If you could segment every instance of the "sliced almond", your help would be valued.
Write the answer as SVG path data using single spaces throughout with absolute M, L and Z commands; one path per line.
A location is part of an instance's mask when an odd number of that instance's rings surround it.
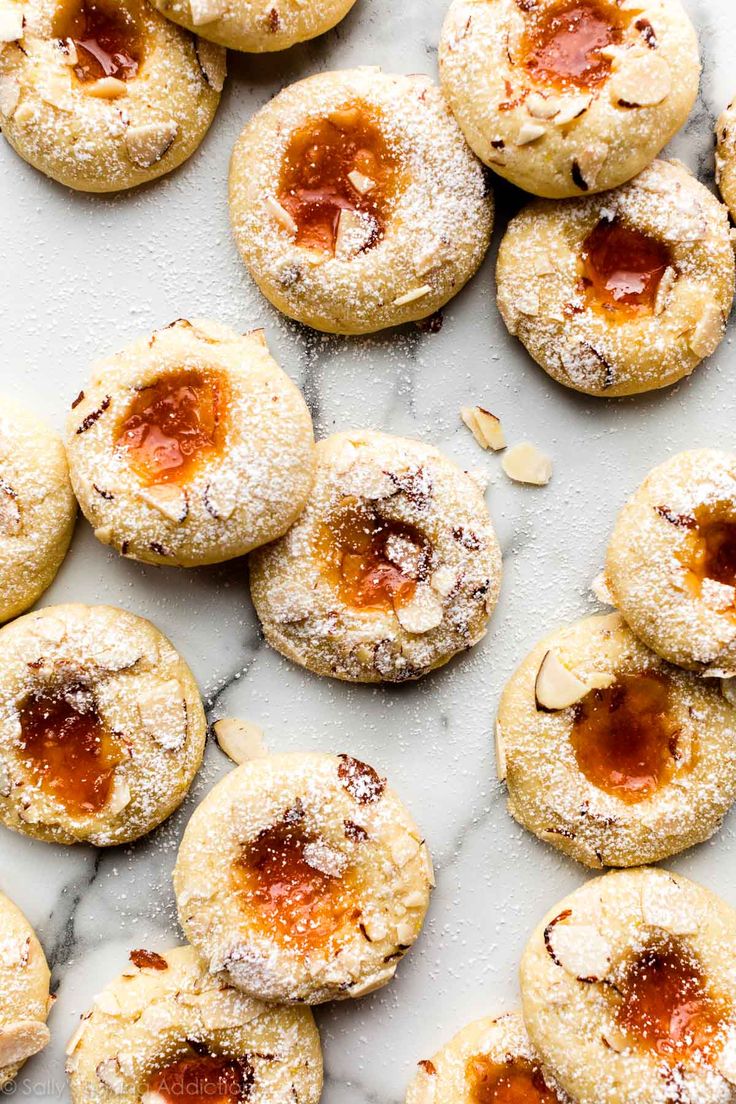
M 23 7 L 18 3 L 9 3 L 5 2 L 0 5 L 0 42 L 13 42 L 22 39 L 24 30 L 23 19 Z
M 516 144 L 519 146 L 530 144 L 538 140 L 547 133 L 547 128 L 540 123 L 528 122 L 524 122 L 520 128 L 516 138 Z
M 560 126 L 564 126 L 578 118 L 587 110 L 592 101 L 592 95 L 588 94 L 567 96 L 563 105 L 555 116 L 554 121 L 555 125 Z
M 250 760 L 265 757 L 268 753 L 264 743 L 263 731 L 255 724 L 235 718 L 224 718 L 214 723 L 213 732 L 221 749 L 233 762 L 240 764 Z
M 117 1058 L 111 1057 L 100 1062 L 96 1067 L 96 1075 L 98 1080 L 113 1092 L 117 1094 L 123 1093 L 126 1087 L 126 1080 L 122 1072 Z
M 612 1025 L 606 1027 L 601 1036 L 606 1046 L 617 1054 L 623 1053 L 628 1050 L 630 1044 L 625 1034 Z
M 126 82 L 114 77 L 104 77 L 85 84 L 85 91 L 86 95 L 99 99 L 110 100 L 115 100 L 127 95 L 128 91 Z
M 689 347 L 701 360 L 712 354 L 720 343 L 724 330 L 724 320 L 720 309 L 713 301 L 703 305 L 702 312 L 695 327 L 689 336 L 688 341 Z
M 388 929 L 386 923 L 383 917 L 379 915 L 377 916 L 365 915 L 363 921 L 363 929 L 366 939 L 370 942 L 379 942 L 387 937 Z
M 351 210 L 346 208 L 341 210 L 338 222 L 334 253 L 336 259 L 342 261 L 348 261 L 367 248 L 373 240 L 377 232 L 378 224 L 373 216 L 364 212 Z
M 674 287 L 677 281 L 677 270 L 672 266 L 668 266 L 660 280 L 655 299 L 654 308 L 655 317 L 661 315 L 667 307 Z
M 448 565 L 440 565 L 433 573 L 430 579 L 430 585 L 433 591 L 444 598 L 448 597 L 457 585 L 459 581 L 459 577 L 457 571 Z
M 396 969 L 396 963 L 362 981 L 354 983 L 348 990 L 351 997 L 362 997 L 379 989 L 385 985 L 394 976 Z
M 419 635 L 429 632 L 441 624 L 444 614 L 443 606 L 434 593 L 429 585 L 420 584 L 409 602 L 399 604 L 395 610 L 396 616 L 401 626 L 409 633 Z
M 372 501 L 393 497 L 398 491 L 397 485 L 390 475 L 380 464 L 373 460 L 366 459 L 354 461 L 340 476 L 341 487 L 346 495 L 351 495 Z
M 6 481 L 0 478 L 0 536 L 12 537 L 20 535 L 22 528 L 22 520 L 16 492 Z
M 391 854 L 392 860 L 398 869 L 402 869 L 412 860 L 416 857 L 421 847 L 421 842 L 408 832 L 402 829 L 398 829 L 391 837 L 389 844 L 389 850 Z
M 736 588 L 730 585 L 721 583 L 713 579 L 704 578 L 701 585 L 701 598 L 705 606 L 715 612 L 724 612 L 732 607 L 736 598 Z
M 220 1030 L 239 1027 L 249 1023 L 264 1013 L 264 1005 L 259 1001 L 235 989 L 229 987 L 224 989 L 214 989 L 208 990 L 197 997 L 196 1006 L 202 1020 L 203 1025 L 207 1031 Z
M 184 521 L 188 515 L 189 511 L 187 496 L 185 490 L 174 483 L 168 484 L 156 484 L 146 488 L 141 488 L 138 492 L 138 497 L 158 511 L 171 521 L 178 522 Z
M 348 862 L 347 856 L 331 847 L 323 841 L 316 840 L 307 843 L 304 849 L 304 858 L 307 864 L 314 869 L 330 877 L 336 878 L 341 876 L 345 870 Z
M 434 239 L 419 250 L 414 260 L 414 269 L 418 277 L 422 277 L 438 266 L 441 261 L 441 254 L 442 244 L 439 239 Z
M 224 15 L 227 10 L 228 0 L 190 0 L 191 21 L 194 26 L 200 26 L 214 21 Z
M 524 442 L 514 446 L 505 453 L 502 462 L 503 470 L 509 478 L 517 482 L 535 485 L 546 485 L 550 480 L 552 473 L 552 459 L 542 453 L 532 443 Z
M 699 917 L 696 910 L 683 887 L 669 875 L 664 875 L 647 878 L 643 885 L 641 901 L 643 918 L 646 924 L 659 928 L 673 935 L 693 935 L 699 930 Z
M 69 72 L 50 69 L 45 75 L 39 91 L 40 97 L 43 102 L 63 111 L 71 111 L 70 80 Z
M 149 168 L 163 159 L 175 141 L 178 131 L 178 124 L 173 120 L 128 127 L 125 136 L 125 145 L 131 161 L 140 168 Z
M 595 143 L 581 151 L 574 162 L 572 174 L 574 183 L 584 191 L 594 188 L 609 152 L 609 147 L 603 143 Z
M 596 982 L 603 980 L 609 973 L 611 966 L 611 947 L 594 925 L 563 922 L 548 927 L 546 935 L 547 948 L 553 960 L 570 975 L 581 981 Z
M 33 1055 L 41 1051 L 48 1043 L 50 1039 L 50 1032 L 46 1025 L 38 1020 L 28 1019 L 22 1019 L 0 1027 L 0 1069 L 18 1065 Z
M 279 225 L 291 235 L 296 236 L 298 229 L 297 223 L 291 215 L 274 196 L 266 196 L 265 205 L 269 213 Z
M 116 1017 L 121 1015 L 122 1009 L 120 1004 L 114 992 L 110 988 L 104 989 L 94 996 L 93 1001 L 94 1006 L 107 1015 Z
M 431 293 L 432 289 L 430 285 L 426 284 L 413 289 L 400 296 L 393 301 L 393 306 L 402 306 L 407 305 Z
M 625 57 L 612 75 L 609 82 L 610 95 L 614 102 L 627 107 L 637 107 L 654 106 L 664 101 L 672 89 L 672 81 L 669 67 L 665 61 L 654 53 L 649 52 Z
M 78 53 L 74 40 L 69 37 L 58 40 L 58 48 L 62 64 L 70 66 L 76 66 L 79 60 Z
M 196 36 L 194 42 L 197 61 L 205 81 L 212 89 L 218 93 L 222 91 L 226 75 L 226 52 L 223 47 Z
M 137 704 L 141 724 L 146 733 L 167 751 L 178 751 L 184 744 L 187 732 L 187 720 L 186 707 L 182 694 L 182 686 L 176 678 L 159 683 L 139 695 Z
M 0 114 L 11 119 L 14 115 L 20 99 L 20 85 L 18 81 L 12 77 L 6 76 L 0 77 Z
M 515 299 L 515 307 L 517 311 L 529 317 L 538 317 L 540 310 L 540 299 L 539 288 L 534 283 L 530 283 L 525 286 L 518 289 Z
M 36 118 L 36 111 L 31 102 L 21 102 L 14 111 L 13 117 L 15 124 L 19 126 L 25 126 L 31 123 Z
M 114 782 L 111 795 L 106 808 L 107 815 L 117 815 L 130 804 L 132 797 L 130 789 L 126 780 L 120 776 L 116 776 Z
M 80 1043 L 88 1025 L 89 1014 L 81 1018 L 80 1022 L 76 1029 L 70 1038 L 65 1050 L 66 1057 L 69 1057 L 73 1055 Z
M 525 106 L 529 114 L 535 118 L 548 120 L 554 118 L 560 111 L 563 101 L 561 97 L 552 95 L 546 96 L 536 91 L 531 91 L 526 98 L 525 102 Z
M 373 179 L 357 170 L 354 170 L 347 174 L 347 178 L 355 189 L 362 195 L 367 194 L 375 188 L 376 184 Z
M 497 722 L 495 728 L 495 747 L 496 769 L 499 782 L 505 782 L 507 775 L 507 760 L 506 755 L 505 742 L 500 724 Z
M 217 520 L 226 521 L 232 517 L 238 505 L 239 490 L 238 485 L 235 481 L 226 481 L 223 476 L 219 481 L 208 483 L 203 492 L 203 503 L 210 516 Z M 265 345 L 265 341 L 260 342 Z
M 384 553 L 388 561 L 400 569 L 403 575 L 407 578 L 415 580 L 419 577 L 425 558 L 425 552 L 423 548 L 407 537 L 394 533 L 390 533 L 384 547 Z
M 537 710 L 551 712 L 562 710 L 576 703 L 588 694 L 591 688 L 564 665 L 556 654 L 551 650 L 544 655 L 535 680 L 535 699 Z
M 478 406 L 472 407 L 461 407 L 460 413 L 461 419 L 471 432 L 479 445 L 485 449 L 502 450 L 506 446 L 505 438 L 500 419 L 489 411 Z
M 396 927 L 396 943 L 401 947 L 408 947 L 412 945 L 416 938 L 416 926 L 411 920 L 401 920 Z

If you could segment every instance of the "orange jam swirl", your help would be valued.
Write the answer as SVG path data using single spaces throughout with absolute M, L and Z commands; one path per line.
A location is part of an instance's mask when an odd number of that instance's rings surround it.
M 493 1062 L 486 1054 L 470 1057 L 466 1065 L 466 1078 L 470 1088 L 469 1104 L 558 1104 L 557 1095 L 548 1087 L 538 1066 L 520 1057 L 514 1057 L 502 1063 Z
M 223 450 L 226 391 L 224 381 L 219 377 L 197 370 L 181 370 L 164 376 L 156 383 L 139 390 L 118 430 L 116 447 L 126 452 L 130 465 L 145 484 L 185 483 L 205 458 Z
M 347 605 L 355 609 L 387 611 L 410 600 L 415 593 L 417 582 L 427 576 L 431 560 L 431 546 L 425 537 L 414 527 L 381 517 L 372 505 L 355 499 L 346 499 L 322 525 L 317 538 L 317 552 L 322 562 L 325 575 L 336 588 L 340 598 Z
M 611 61 L 599 52 L 604 48 L 621 42 L 624 23 L 620 14 L 605 0 L 565 0 L 547 8 L 537 16 L 530 17 L 522 46 L 523 62 L 530 75 L 540 82 L 560 87 L 572 86 L 583 89 L 592 88 L 604 81 L 610 73 Z
M 736 522 L 725 516 L 716 508 L 699 510 L 694 517 L 684 519 L 684 527 L 687 531 L 683 548 L 677 554 L 686 571 L 686 584 L 693 597 L 700 597 L 704 581 L 708 579 L 727 586 L 736 587 Z M 734 613 L 733 605 L 725 612 Z
M 281 821 L 264 830 L 250 843 L 244 846 L 234 868 L 234 882 L 245 912 L 256 917 L 256 926 L 273 935 L 281 942 L 304 951 L 324 945 L 348 923 L 356 921 L 361 914 L 355 902 L 353 879 L 349 871 L 337 877 L 309 865 L 307 846 L 314 841 L 302 829 L 299 815 L 288 813 Z
M 630 804 L 645 800 L 670 779 L 674 768 L 678 729 L 670 713 L 670 691 L 667 679 L 654 670 L 638 674 L 620 675 L 611 687 L 592 691 L 577 705 L 571 736 L 571 743 L 579 769 L 594 786 Z
M 702 965 L 694 952 L 678 939 L 668 936 L 649 945 L 629 963 L 616 987 L 620 997 L 616 1015 L 619 1026 L 639 1045 L 664 1057 L 679 1060 L 695 1057 L 702 1061 L 712 1061 L 722 1045 L 724 1024 L 730 1015 L 726 1005 L 708 989 Z
M 604 309 L 611 311 L 653 312 L 660 281 L 670 262 L 670 255 L 666 246 L 638 230 L 626 227 L 619 219 L 605 220 L 599 222 L 584 242 L 581 255 L 583 263 L 583 281 L 588 291 L 588 298 Z
M 297 226 L 296 243 L 305 248 L 330 255 L 335 254 L 341 211 L 359 212 L 365 215 L 366 230 L 360 252 L 375 246 L 384 234 L 397 184 L 397 159 L 388 146 L 378 119 L 364 107 L 352 106 L 332 113 L 329 117 L 315 119 L 292 134 L 282 164 L 278 197 L 281 204 L 293 218 Z
M 139 32 L 132 20 L 111 3 L 100 4 L 92 0 L 83 0 L 80 5 L 58 30 L 60 38 L 72 40 L 77 52 L 77 61 L 73 68 L 76 76 L 81 82 L 86 83 L 110 76 L 125 82 L 137 76 L 141 60 L 141 44 Z
M 247 1060 L 220 1056 L 198 1056 L 174 1062 L 152 1076 L 146 1090 L 157 1094 L 168 1104 L 240 1104 L 249 1097 L 253 1080 L 253 1071 Z
M 99 715 L 93 693 L 79 684 L 69 684 L 59 689 L 35 693 L 26 699 L 20 710 L 21 738 L 21 755 L 33 781 L 42 791 L 60 802 L 71 816 L 98 814 L 111 797 L 115 767 L 123 760 L 123 753 L 117 741 L 106 729 Z

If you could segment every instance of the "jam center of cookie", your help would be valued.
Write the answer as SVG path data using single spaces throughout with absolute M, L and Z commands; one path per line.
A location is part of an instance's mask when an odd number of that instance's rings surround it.
M 493 1062 L 486 1054 L 469 1058 L 466 1067 L 466 1075 L 470 1088 L 469 1104 L 558 1104 L 557 1096 L 547 1085 L 539 1068 L 523 1058 L 516 1057 L 502 1063 Z
M 708 991 L 702 966 L 695 954 L 680 941 L 671 936 L 649 946 L 636 956 L 626 969 L 621 982 L 616 987 L 622 998 L 617 1013 L 618 1023 L 624 1031 L 641 1045 L 664 1057 L 682 1058 L 696 1055 L 707 1061 L 712 1059 L 722 1042 L 725 1007 Z
M 348 107 L 325 118 L 315 119 L 293 133 L 283 160 L 279 190 L 279 201 L 292 217 L 297 225 L 296 242 L 302 247 L 330 255 L 338 254 L 348 256 L 367 251 L 377 244 L 384 234 L 396 185 L 397 166 L 395 157 L 389 149 L 381 128 L 369 112 L 359 107 Z
M 525 67 L 531 75 L 541 82 L 563 87 L 571 85 L 580 88 L 593 87 L 605 80 L 611 69 L 611 60 L 602 55 L 600 51 L 621 41 L 623 24 L 620 16 L 601 0 L 568 0 L 557 5 L 547 6 L 541 14 L 530 18 L 523 47 Z
M 736 522 L 711 517 L 702 521 L 693 519 L 687 537 L 685 549 L 680 558 L 687 569 L 687 582 L 695 597 L 701 595 L 703 587 L 703 582 L 707 579 L 726 586 L 736 587 Z M 726 601 L 726 608 L 732 609 L 734 603 Z
M 27 698 L 20 710 L 22 758 L 35 784 L 44 792 L 61 802 L 71 815 L 90 815 L 99 812 L 108 802 L 112 792 L 115 767 L 122 761 L 121 749 L 112 735 L 108 733 L 99 715 L 94 697 L 89 689 L 78 684 L 71 684 L 57 690 L 38 693 Z
M 221 380 L 197 370 L 187 370 L 168 374 L 154 384 L 139 390 L 119 430 L 116 445 L 126 452 L 131 466 L 145 483 L 185 483 L 206 457 L 221 450 L 224 430 L 225 390 Z
M 610 221 L 605 219 L 600 221 L 584 242 L 582 252 L 584 282 L 592 299 L 605 310 L 653 311 L 661 279 L 670 262 L 669 252 L 664 245 L 638 230 L 628 228 L 616 219 Z
M 678 730 L 670 715 L 670 695 L 667 679 L 652 671 L 634 675 L 621 675 L 611 687 L 592 691 L 577 706 L 571 737 L 572 747 L 580 770 L 594 786 L 629 803 L 636 803 L 649 797 L 671 778 L 677 747 Z
M 282 821 L 263 831 L 250 843 L 245 845 L 235 865 L 235 881 L 245 906 L 257 913 L 261 925 L 284 943 L 307 949 L 325 944 L 349 919 L 358 919 L 359 913 L 350 894 L 349 879 L 341 874 L 328 872 L 330 858 L 325 859 L 326 846 L 314 841 L 302 828 L 298 811 L 286 815 Z
M 341 599 L 348 606 L 358 609 L 387 611 L 410 600 L 415 593 L 417 582 L 427 576 L 431 557 L 431 548 L 425 537 L 413 527 L 381 517 L 371 504 L 350 499 L 339 506 L 322 526 L 318 539 L 318 550 L 326 575 L 336 588 Z
M 252 1082 L 252 1070 L 247 1062 L 233 1058 L 213 1056 L 203 1056 L 175 1062 L 155 1074 L 149 1081 L 148 1091 L 157 1094 L 167 1104 L 238 1104 L 247 1098 Z
M 102 5 L 91 0 L 85 0 L 66 22 L 59 37 L 72 41 L 77 53 L 76 63 L 73 67 L 76 77 L 84 83 L 110 77 L 125 81 L 132 79 L 138 73 L 141 57 L 139 34 L 132 20 L 113 6 Z

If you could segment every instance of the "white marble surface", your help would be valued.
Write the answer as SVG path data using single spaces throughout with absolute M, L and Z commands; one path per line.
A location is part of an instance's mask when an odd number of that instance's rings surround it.
M 492 259 L 447 311 L 440 334 L 421 334 L 415 329 L 359 340 L 320 337 L 284 321 L 262 300 L 239 262 L 228 228 L 225 175 L 232 143 L 246 119 L 282 85 L 319 70 L 371 63 L 406 72 L 436 72 L 436 45 L 446 0 L 359 0 L 347 21 L 323 39 L 278 57 L 235 59 L 219 115 L 199 153 L 175 175 L 132 193 L 104 199 L 73 194 L 38 175 L 0 142 L 0 385 L 36 407 L 59 427 L 94 358 L 180 315 L 210 315 L 243 330 L 264 324 L 272 349 L 305 390 L 320 434 L 359 424 L 424 437 L 467 466 L 485 467 L 491 475 L 489 501 L 506 556 L 503 594 L 486 640 L 475 651 L 417 685 L 373 690 L 317 680 L 263 646 L 248 596 L 242 562 L 190 573 L 123 562 L 95 542 L 86 523 L 80 521 L 70 555 L 45 601 L 112 602 L 152 618 L 178 645 L 199 678 L 212 717 L 238 713 L 263 725 L 270 748 L 347 750 L 385 770 L 428 835 L 439 879 L 425 933 L 389 988 L 359 1002 L 320 1009 L 326 1061 L 324 1104 L 399 1104 L 416 1060 L 429 1054 L 468 1020 L 516 1005 L 516 965 L 526 937 L 543 910 L 587 875 L 511 823 L 494 773 L 491 731 L 499 690 L 527 649 L 542 632 L 594 609 L 587 585 L 600 566 L 615 510 L 648 469 L 673 451 L 693 445 L 733 446 L 733 354 L 730 340 L 689 382 L 639 400 L 593 401 L 554 386 L 505 332 L 494 303 Z M 64 1100 L 63 1045 L 91 998 L 123 965 L 132 946 L 162 947 L 179 941 L 170 878 L 179 833 L 197 801 L 229 764 L 212 745 L 203 770 L 185 807 L 161 830 L 132 847 L 109 851 L 54 848 L 0 830 L 0 888 L 15 899 L 37 927 L 53 968 L 58 1001 L 51 1018 L 53 1046 L 25 1067 L 16 1094 Z M 687 0 L 699 30 L 705 61 L 701 98 L 672 151 L 712 182 L 712 121 L 736 88 L 733 65 L 736 13 L 732 0 Z M 531 439 L 554 455 L 554 482 L 541 490 L 512 486 L 459 423 L 458 407 L 478 400 L 500 413 L 511 439 Z M 714 840 L 671 863 L 736 902 L 733 817 Z M 510 188 L 499 189 L 498 231 L 520 199 Z

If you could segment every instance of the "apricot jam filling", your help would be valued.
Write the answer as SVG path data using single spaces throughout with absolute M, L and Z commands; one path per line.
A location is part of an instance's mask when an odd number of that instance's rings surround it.
M 337 507 L 322 525 L 317 538 L 317 551 L 323 565 L 323 573 L 335 587 L 341 600 L 350 607 L 363 610 L 387 611 L 408 601 L 413 597 L 418 582 L 428 575 L 432 552 L 430 542 L 414 527 L 381 517 L 371 504 L 350 497 Z
M 365 252 L 377 244 L 384 234 L 397 186 L 398 167 L 396 157 L 389 148 L 379 118 L 362 106 L 349 106 L 324 118 L 315 118 L 292 134 L 282 163 L 278 199 L 297 224 L 296 241 L 299 246 L 318 252 L 334 256 L 341 214 L 344 210 L 364 215 L 364 231 L 356 252 Z
M 158 1095 L 167 1104 L 240 1104 L 249 1097 L 252 1086 L 253 1071 L 247 1060 L 220 1056 L 196 1056 L 175 1061 L 152 1076 L 149 1081 L 147 1091 Z
M 710 509 L 697 512 L 695 517 L 683 519 L 687 530 L 684 547 L 678 552 L 678 556 L 686 570 L 686 584 L 694 597 L 700 597 L 704 580 L 709 579 L 724 585 L 736 587 L 736 521 L 720 516 L 720 511 Z M 732 604 L 728 612 L 734 612 Z
M 715 1058 L 723 1043 L 724 1025 L 731 1016 L 725 1002 L 713 994 L 708 987 L 703 968 L 696 954 L 680 940 L 669 935 L 649 944 L 628 964 L 616 985 L 619 1001 L 616 1013 L 617 1022 L 626 1034 L 640 1046 L 663 1057 L 678 1060 L 689 1057 L 708 1062 Z
M 197 370 L 183 370 L 167 374 L 154 384 L 139 389 L 118 431 L 116 447 L 126 453 L 130 465 L 144 483 L 151 485 L 161 483 L 184 483 L 191 478 L 204 459 L 222 451 L 225 432 L 226 386 L 222 377 Z
M 337 877 L 310 864 L 309 846 L 316 843 L 301 825 L 301 814 L 298 809 L 289 811 L 281 821 L 264 830 L 251 842 L 244 846 L 234 866 L 234 881 L 244 912 L 257 918 L 256 927 L 275 937 L 283 944 L 305 951 L 326 945 L 347 924 L 357 922 L 361 913 L 356 903 L 356 889 L 354 877 L 349 870 Z
M 594 786 L 631 804 L 647 799 L 671 778 L 676 760 L 678 728 L 671 714 L 669 681 L 655 670 L 637 674 L 620 675 L 611 687 L 593 690 L 577 705 L 571 736 L 571 743 L 579 769 Z
M 653 311 L 661 279 L 670 263 L 670 254 L 666 246 L 638 230 L 627 227 L 618 219 L 608 220 L 602 219 L 584 241 L 581 256 L 583 267 L 583 282 L 590 300 L 596 305 L 608 311 L 636 313 Z
M 124 81 L 134 78 L 138 73 L 142 57 L 141 36 L 132 19 L 113 4 L 101 4 L 91 0 L 83 0 L 74 10 L 66 14 L 64 20 L 55 30 L 59 38 L 72 41 L 76 49 L 77 59 L 73 69 L 78 81 L 85 83 L 109 77 Z
M 94 696 L 89 689 L 79 684 L 72 683 L 57 689 L 37 692 L 27 698 L 20 709 L 21 739 L 21 756 L 34 784 L 43 792 L 59 801 L 71 816 L 97 814 L 108 802 L 112 794 L 115 767 L 123 760 L 122 748 L 100 719 Z
M 523 64 L 532 77 L 541 83 L 563 88 L 569 86 L 585 89 L 594 87 L 606 79 L 611 70 L 611 61 L 600 52 L 606 47 L 619 44 L 622 40 L 625 23 L 620 12 L 605 0 L 563 0 L 563 2 L 547 6 L 538 14 L 531 13 L 522 44 Z
M 547 1085 L 539 1067 L 529 1061 L 519 1057 L 514 1057 L 502 1063 L 496 1063 L 484 1054 L 469 1058 L 466 1067 L 466 1078 L 470 1089 L 469 1104 L 558 1104 L 558 1097 Z

